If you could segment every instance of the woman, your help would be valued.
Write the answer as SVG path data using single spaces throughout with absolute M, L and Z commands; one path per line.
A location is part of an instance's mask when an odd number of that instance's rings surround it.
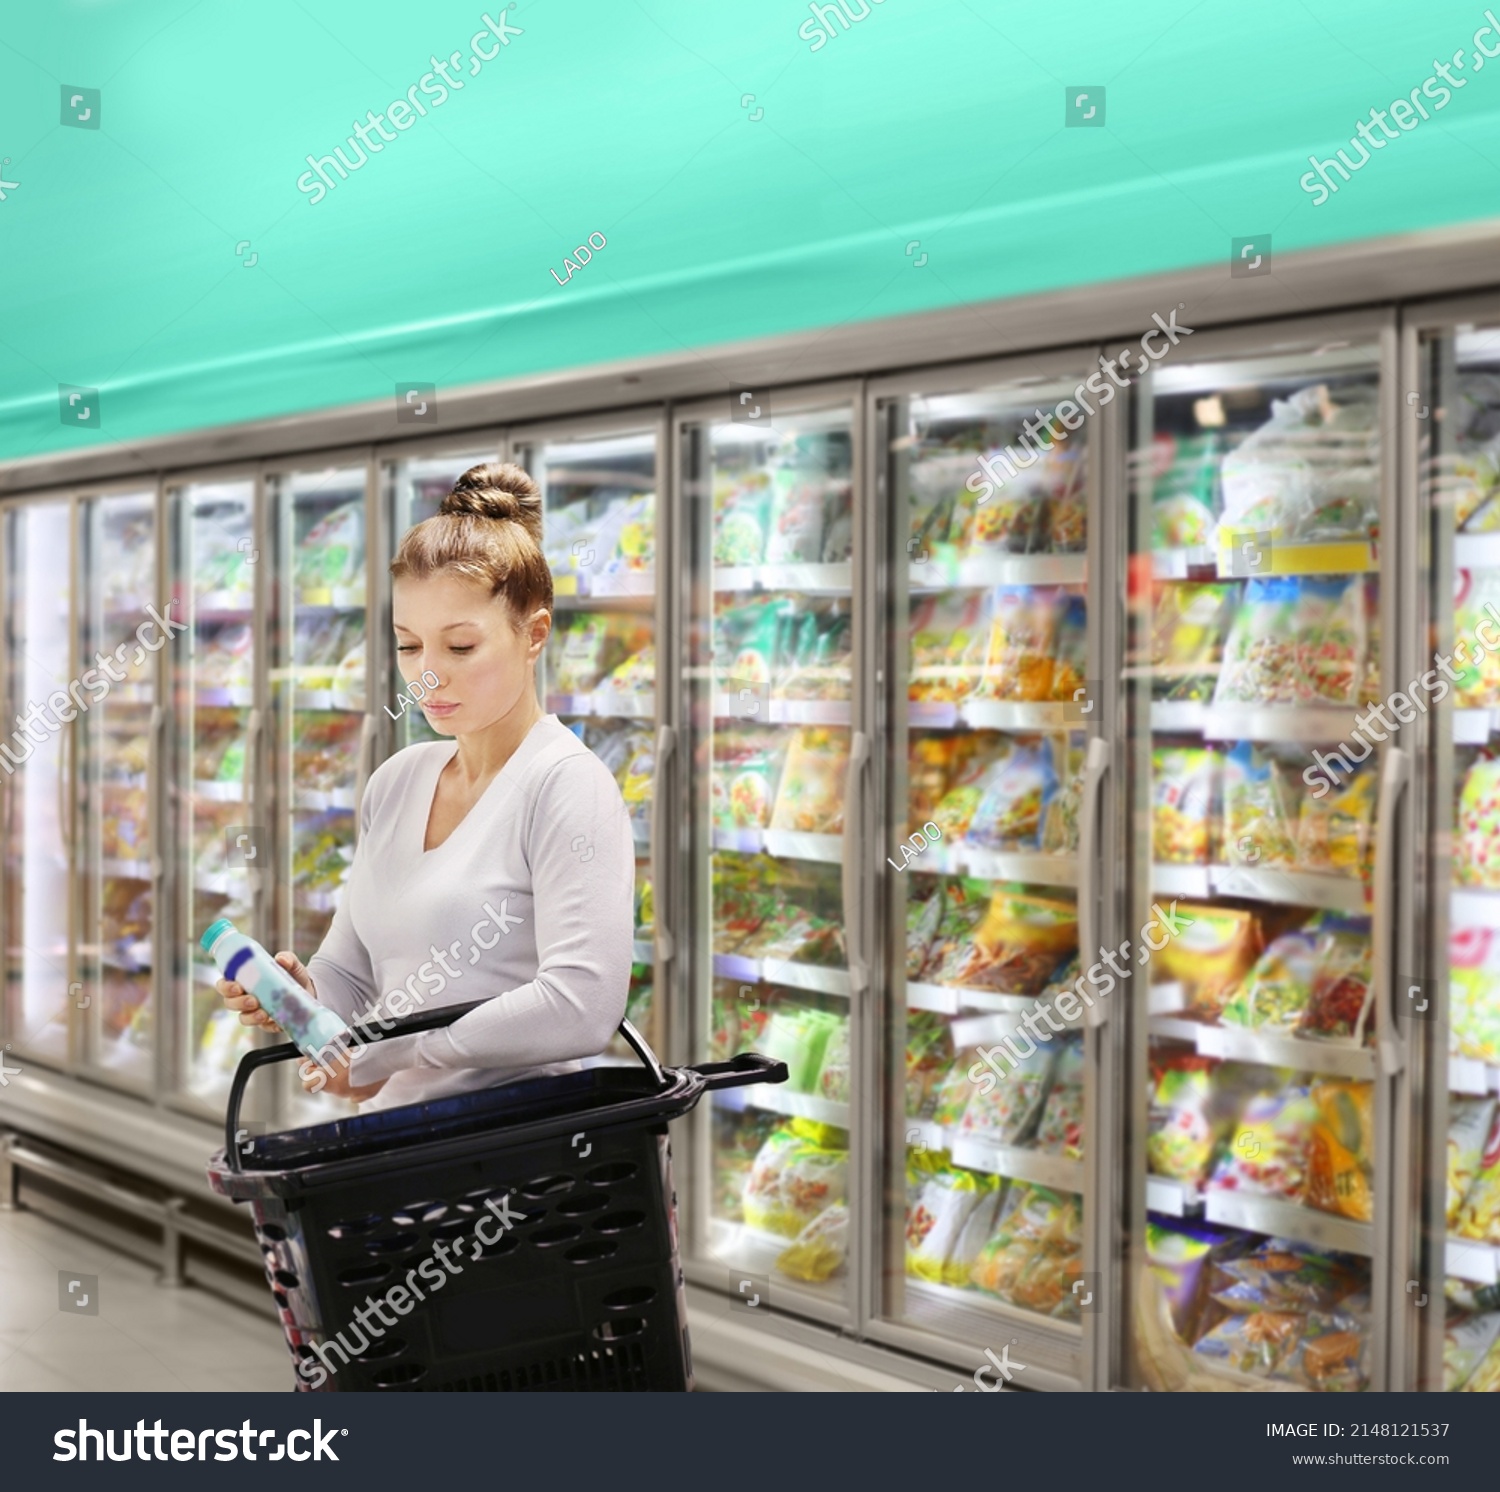
M 397 1015 L 485 998 L 488 1002 L 446 1028 L 354 1048 L 347 1060 L 303 1070 L 304 1085 L 382 1109 L 559 1070 L 603 1050 L 625 1012 L 633 933 L 634 851 L 628 815 L 615 781 L 601 761 L 537 702 L 535 668 L 551 629 L 552 580 L 542 549 L 541 495 L 532 478 L 513 464 L 487 464 L 466 471 L 434 516 L 405 533 L 392 564 L 394 633 L 403 678 L 438 677 L 420 704 L 434 730 L 455 740 L 417 744 L 400 751 L 371 775 L 360 808 L 360 835 L 343 898 L 325 940 L 306 968 L 288 951 L 276 957 L 306 989 L 349 1021 L 370 1011 Z M 279 1028 L 238 983 L 220 980 L 216 988 L 245 1024 Z

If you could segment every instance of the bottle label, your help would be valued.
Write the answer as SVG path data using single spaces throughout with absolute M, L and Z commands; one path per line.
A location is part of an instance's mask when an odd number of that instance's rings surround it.
M 246 962 L 253 958 L 253 951 L 249 948 L 241 948 L 232 956 L 224 967 L 225 980 L 234 981 L 238 972 Z

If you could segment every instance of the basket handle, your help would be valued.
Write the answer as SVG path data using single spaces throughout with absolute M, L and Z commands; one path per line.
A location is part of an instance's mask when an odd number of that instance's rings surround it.
M 238 1136 L 242 1103 L 251 1076 L 258 1068 L 297 1059 L 303 1055 L 294 1043 L 254 1049 L 241 1058 L 231 1083 L 225 1122 L 225 1155 L 232 1173 L 239 1174 L 242 1168 Z M 448 1026 L 461 1017 L 489 1003 L 489 999 L 481 999 L 400 1018 L 381 1032 L 359 1022 L 349 1026 L 355 1045 L 363 1046 L 378 1040 L 409 1035 Z M 618 1029 L 655 1080 L 658 1090 L 667 1087 L 667 1078 L 655 1054 L 631 1022 L 622 1019 Z

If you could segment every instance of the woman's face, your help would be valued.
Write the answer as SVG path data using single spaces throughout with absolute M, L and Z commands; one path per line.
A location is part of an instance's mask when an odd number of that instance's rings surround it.
M 420 579 L 401 577 L 393 585 L 393 618 L 399 670 L 409 686 L 416 679 L 428 690 L 420 703 L 432 728 L 442 735 L 461 735 L 481 731 L 508 717 L 535 698 L 534 669 L 551 627 L 550 615 L 539 609 L 519 631 L 505 597 L 488 595 L 486 586 L 447 572 Z M 433 675 L 441 682 L 430 686 Z

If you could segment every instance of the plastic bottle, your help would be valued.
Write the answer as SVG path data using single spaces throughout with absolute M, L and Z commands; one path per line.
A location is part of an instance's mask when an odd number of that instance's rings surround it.
M 326 1049 L 343 1050 L 339 1039 L 349 1028 L 336 1012 L 318 1003 L 258 942 L 239 932 L 228 919 L 218 919 L 205 931 L 200 941 L 227 980 L 239 983 L 272 1017 L 305 1056 L 315 1059 Z

